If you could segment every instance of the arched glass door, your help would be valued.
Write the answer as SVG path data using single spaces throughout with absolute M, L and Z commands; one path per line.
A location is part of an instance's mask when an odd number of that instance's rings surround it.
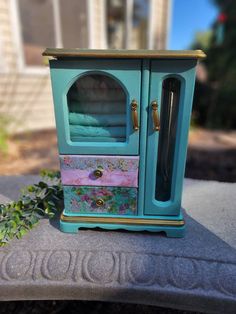
M 103 74 L 87 74 L 77 79 L 67 93 L 68 113 L 70 136 L 71 142 L 125 142 L 127 138 L 126 115 L 126 107 L 127 99 L 126 94 L 123 88 L 115 79 Z
M 92 60 L 60 61 L 60 63 L 55 60 L 51 60 L 51 72 L 58 138 L 58 145 L 60 154 L 69 154 L 138 155 L 139 150 L 140 115 L 141 60 Z

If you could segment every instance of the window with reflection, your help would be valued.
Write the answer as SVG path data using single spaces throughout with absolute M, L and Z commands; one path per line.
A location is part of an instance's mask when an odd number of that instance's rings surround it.
M 114 49 L 120 49 L 124 48 L 125 44 L 125 19 L 126 5 L 126 1 L 124 0 L 107 0 L 107 33 L 108 47 Z
M 19 12 L 19 17 L 21 26 L 22 38 L 22 42 L 25 64 L 31 66 L 38 66 L 43 65 L 43 59 L 41 54 L 46 47 L 54 47 L 56 46 L 54 22 L 53 17 L 53 5 L 52 1 L 48 0 L 43 1 L 33 0 L 18 0 Z
M 61 27 L 63 46 L 67 47 L 88 48 L 88 18 L 87 5 L 86 1 L 82 0 L 72 0 L 68 1 L 60 0 L 59 2 L 60 16 Z
M 106 75 L 100 74 L 88 74 L 78 79 L 70 88 L 67 95 L 68 111 L 70 134 L 71 141 L 76 142 L 126 142 L 126 95 L 121 85 L 114 79 Z
M 149 13 L 150 1 L 148 0 L 134 0 L 133 9 L 132 30 L 132 41 L 131 45 L 132 45 L 131 49 L 143 49 L 147 48 L 148 44 L 148 21 Z
M 84 48 L 88 47 L 88 20 L 87 3 L 83 0 L 69 0 L 71 1 L 59 0 L 55 1 L 49 0 L 13 0 L 17 1 L 19 12 L 19 19 L 21 32 L 24 63 L 28 66 L 41 66 L 46 64 L 46 60 L 42 56 L 43 50 L 47 47 L 54 47 L 58 46 Z M 60 25 L 56 25 L 56 19 L 59 21 Z
M 148 25 L 150 4 L 150 0 L 134 0 L 130 3 L 129 0 L 107 0 L 107 32 L 108 46 L 109 48 L 118 49 L 126 48 L 133 49 L 143 49 L 147 48 L 148 29 Z M 128 36 L 129 40 L 127 43 L 127 37 Z
M 168 78 L 163 81 L 162 88 L 161 112 L 160 117 L 160 127 L 158 147 L 158 157 L 156 179 L 156 199 L 160 201 L 166 201 L 170 200 L 171 194 L 171 184 L 173 172 L 174 160 L 174 156 L 176 143 L 176 139 L 178 116 L 179 111 L 180 95 L 181 84 L 179 80 L 175 78 Z

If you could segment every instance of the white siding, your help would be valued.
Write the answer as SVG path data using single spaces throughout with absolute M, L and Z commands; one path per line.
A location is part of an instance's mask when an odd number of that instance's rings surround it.
M 18 64 L 19 53 L 13 31 L 11 9 L 10 0 L 0 0 L 0 38 L 4 63 L 7 70 L 8 71 L 0 72 L 0 114 L 1 118 L 6 118 L 8 122 L 8 129 L 13 132 L 18 132 L 26 130 L 32 130 L 44 128 L 50 128 L 55 127 L 53 108 L 50 79 L 48 70 L 43 74 L 28 74 L 20 73 Z

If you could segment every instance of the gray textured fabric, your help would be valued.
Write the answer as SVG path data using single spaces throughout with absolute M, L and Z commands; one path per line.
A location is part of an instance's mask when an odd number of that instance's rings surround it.
M 0 300 L 38 299 L 70 299 L 116 301 L 151 304 L 169 307 L 214 313 L 236 313 L 236 192 L 236 184 L 222 183 L 206 181 L 186 180 L 184 189 L 183 206 L 186 210 L 184 214 L 187 228 L 186 237 L 182 239 L 171 239 L 159 234 L 110 231 L 83 230 L 75 234 L 64 234 L 59 231 L 57 219 L 50 222 L 42 220 L 40 224 L 22 239 L 12 241 L 9 246 L 0 249 Z M 17 197 L 16 189 L 26 181 L 34 180 L 38 178 L 7 177 L 0 179 L 0 193 L 5 197 Z

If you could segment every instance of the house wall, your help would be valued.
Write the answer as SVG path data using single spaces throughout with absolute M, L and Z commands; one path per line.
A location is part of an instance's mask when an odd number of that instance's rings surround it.
M 8 128 L 10 132 L 17 132 L 47 128 L 54 128 L 55 126 L 52 96 L 49 69 L 45 66 L 42 71 L 27 71 L 22 64 L 21 54 L 18 35 L 19 27 L 17 24 L 13 6 L 14 0 L 1 0 L 0 3 L 0 95 L 0 128 L 1 126 L 1 119 L 6 119 Z M 89 14 L 90 24 L 88 31 L 88 37 L 86 40 L 89 48 L 106 48 L 106 0 L 88 0 L 86 3 Z M 166 46 L 166 39 L 168 20 L 167 15 L 168 7 L 170 0 L 152 0 L 155 8 L 153 19 L 157 22 L 153 23 L 154 30 L 154 49 L 164 49 Z
M 171 0 L 152 0 L 153 2 L 153 8 L 152 12 L 153 18 L 154 38 L 153 48 L 156 49 L 166 49 L 167 45 L 168 34 L 170 18 L 169 16 L 170 12 Z
M 0 70 L 0 115 L 1 119 L 7 120 L 8 129 L 12 132 L 18 132 L 26 130 L 32 130 L 55 127 L 50 79 L 49 74 L 49 70 L 46 70 L 45 73 L 36 74 L 22 73 L 19 70 L 19 51 L 17 51 L 16 36 L 14 33 L 13 19 L 10 0 L 0 0 L 0 38 L 2 50 L 3 66 Z

